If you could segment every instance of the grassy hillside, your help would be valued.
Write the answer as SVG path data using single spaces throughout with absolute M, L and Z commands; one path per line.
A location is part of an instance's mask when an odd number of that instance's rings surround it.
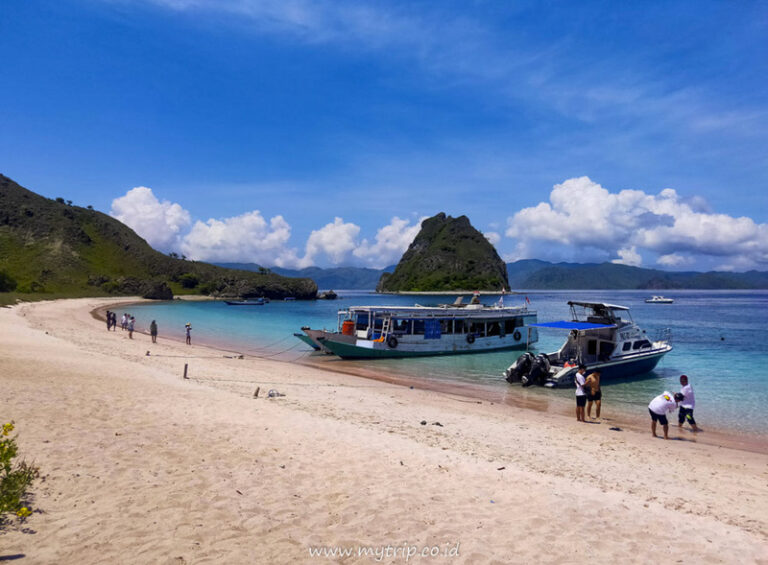
M 168 298 L 171 290 L 176 293 L 215 293 L 243 296 L 314 298 L 318 287 L 310 279 L 290 279 L 271 273 L 266 274 L 226 269 L 205 263 L 169 257 L 153 249 L 131 229 L 108 215 L 91 209 L 74 206 L 62 199 L 50 200 L 28 190 L 0 174 L 0 272 L 16 282 L 15 292 L 24 293 L 45 293 L 74 296 L 119 294 L 126 295 L 141 294 L 149 297 Z
M 675 289 L 768 289 L 768 272 L 751 271 L 746 273 L 714 272 L 672 272 L 634 267 L 609 263 L 591 264 L 560 263 L 556 264 L 535 260 L 523 260 L 507 265 L 510 282 L 513 288 L 556 290 L 575 289 L 643 289 L 652 290 Z
M 394 265 L 382 269 L 375 269 L 360 267 L 336 267 L 330 268 L 310 267 L 298 270 L 276 267 L 270 267 L 271 271 L 280 275 L 290 277 L 300 277 L 309 278 L 315 281 L 320 289 L 350 289 L 371 290 L 375 288 L 382 274 L 386 272 L 391 272 L 395 269 Z M 259 271 L 263 267 L 253 263 L 217 263 L 222 267 L 252 271 Z

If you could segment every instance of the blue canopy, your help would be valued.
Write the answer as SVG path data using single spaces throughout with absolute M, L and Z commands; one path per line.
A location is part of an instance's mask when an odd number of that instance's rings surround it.
M 530 324 L 531 326 L 538 327 L 544 327 L 561 329 L 572 330 L 581 330 L 604 329 L 617 327 L 614 325 L 598 324 L 585 322 L 563 321 L 558 321 L 556 322 Z

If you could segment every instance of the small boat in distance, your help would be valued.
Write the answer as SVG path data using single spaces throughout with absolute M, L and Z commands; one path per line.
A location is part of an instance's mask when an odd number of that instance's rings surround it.
M 261 298 L 256 299 L 240 300 L 224 300 L 225 303 L 232 306 L 260 306 L 265 304 L 265 299 Z
M 669 340 L 671 333 L 669 329 L 661 330 L 657 339 L 650 341 L 645 332 L 634 323 L 627 307 L 602 303 L 568 301 L 572 315 L 572 320 L 538 324 L 533 326 L 567 330 L 570 334 L 559 350 L 552 353 L 541 353 L 537 355 L 527 352 L 520 356 L 503 374 L 509 383 L 519 382 L 524 386 L 535 384 L 550 387 L 571 386 L 579 364 L 585 365 L 588 372 L 600 369 L 602 379 L 619 378 L 647 373 L 653 370 L 664 355 L 672 350 Z M 583 313 L 576 312 L 578 307 Z
M 675 303 L 673 299 L 655 295 L 655 296 L 645 299 L 645 302 L 648 303 L 668 304 Z
M 515 307 L 503 306 L 503 299 L 491 306 L 480 304 L 479 296 L 475 296 L 469 304 L 463 304 L 461 296 L 454 303 L 431 306 L 356 306 L 338 311 L 337 331 L 318 330 L 302 327 L 303 334 L 293 334 L 313 347 L 346 359 L 363 359 L 428 356 L 481 352 L 528 347 L 538 340 L 538 331 L 529 324 L 536 321 L 536 313 L 525 306 Z

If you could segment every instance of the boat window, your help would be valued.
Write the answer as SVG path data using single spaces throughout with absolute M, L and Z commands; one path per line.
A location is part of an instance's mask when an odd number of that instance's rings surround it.
M 628 351 L 631 349 L 632 343 L 630 342 L 625 342 L 623 345 L 622 351 Z
M 366 330 L 368 327 L 368 312 L 364 313 L 358 313 L 356 321 L 356 330 Z
M 512 319 L 508 319 L 504 321 L 505 334 L 510 334 L 514 333 L 516 327 L 518 327 L 517 322 L 521 321 L 520 319 L 514 318 Z
M 440 339 L 441 335 L 441 327 L 440 320 L 434 319 L 429 319 L 424 321 L 424 339 Z
M 601 341 L 599 348 L 599 360 L 607 360 L 610 356 L 614 349 L 614 343 L 606 341 Z
M 650 342 L 647 340 L 642 340 L 635 342 L 633 345 L 633 350 L 637 350 L 642 348 L 646 348 L 651 346 Z
M 471 333 L 479 337 L 483 336 L 485 332 L 485 322 L 469 322 L 469 326 L 468 333 Z
M 441 334 L 448 334 L 453 333 L 452 330 L 452 321 L 449 319 L 443 319 L 441 320 L 440 321 L 440 326 Z
M 425 331 L 425 321 L 422 319 L 417 319 L 413 320 L 413 325 L 414 329 L 413 333 L 417 335 L 423 335 Z
M 392 327 L 393 331 L 402 334 L 410 334 L 410 320 L 406 319 L 392 319 Z
M 597 351 L 597 341 L 595 340 L 589 340 L 587 343 L 587 354 L 590 355 L 595 355 Z
M 487 330 L 486 335 L 489 336 L 497 336 L 500 334 L 500 330 L 499 323 L 497 322 L 488 322 L 487 325 Z
M 462 334 L 465 333 L 465 321 L 463 320 L 458 319 L 454 320 L 454 333 L 458 334 Z

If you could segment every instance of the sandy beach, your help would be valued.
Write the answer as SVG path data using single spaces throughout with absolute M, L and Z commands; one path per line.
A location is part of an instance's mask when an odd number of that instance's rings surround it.
M 693 434 L 670 428 L 671 442 L 652 438 L 645 421 L 613 432 L 610 423 L 580 424 L 559 410 L 548 412 L 358 377 L 311 366 L 247 357 L 242 360 L 225 351 L 163 339 L 152 345 L 148 335 L 108 331 L 90 312 L 111 303 L 105 299 L 80 299 L 26 304 L 0 310 L 0 420 L 15 420 L 21 454 L 40 466 L 42 479 L 33 486 L 33 514 L 22 527 L 0 533 L 0 559 L 20 563 L 593 563 L 620 562 L 641 563 L 768 563 L 768 456 L 764 450 L 745 450 L 692 439 Z M 286 396 L 267 399 L 270 388 Z M 182 379 L 185 363 L 190 379 Z

